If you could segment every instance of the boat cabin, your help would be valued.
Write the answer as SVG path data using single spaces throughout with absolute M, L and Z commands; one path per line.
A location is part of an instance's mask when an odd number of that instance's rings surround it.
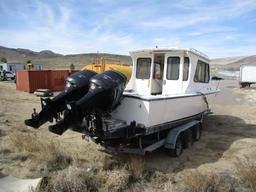
M 188 49 L 152 49 L 148 50 L 142 50 L 130 52 L 133 62 L 133 69 L 131 79 L 127 87 L 139 95 L 149 95 L 156 96 L 165 95 L 163 96 L 172 95 L 176 95 L 193 93 L 198 92 L 206 93 L 210 91 L 211 87 L 209 86 L 210 76 L 209 58 L 204 54 L 194 49 L 186 50 Z

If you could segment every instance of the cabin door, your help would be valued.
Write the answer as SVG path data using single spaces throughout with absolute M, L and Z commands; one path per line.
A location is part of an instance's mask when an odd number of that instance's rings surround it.
M 153 70 L 151 84 L 151 94 L 153 95 L 162 94 L 163 78 L 164 63 L 165 59 L 165 54 L 154 54 Z
M 163 78 L 163 95 L 178 94 L 182 93 L 182 75 L 181 71 L 183 71 L 183 64 L 182 66 L 183 60 L 183 56 L 181 53 L 177 53 L 173 52 L 174 53 L 167 53 L 165 57 L 164 73 Z
M 143 95 L 150 95 L 150 82 L 152 67 L 152 55 L 150 54 L 141 54 L 138 56 L 133 58 L 136 71 L 133 71 L 133 76 L 135 76 L 135 89 L 138 94 Z

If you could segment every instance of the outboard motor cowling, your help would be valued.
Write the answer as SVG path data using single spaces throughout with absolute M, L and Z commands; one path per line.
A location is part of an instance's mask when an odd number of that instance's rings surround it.
M 100 109 L 104 111 L 110 111 L 114 109 L 117 105 L 120 100 L 120 99 L 125 88 L 126 80 L 127 80 L 125 76 L 121 73 L 116 71 L 106 71 L 102 73 L 97 75 L 96 75 L 90 79 L 89 90 L 87 94 L 79 100 L 76 103 L 77 108 L 82 111 L 86 110 L 89 106 L 91 109 L 91 107 Z

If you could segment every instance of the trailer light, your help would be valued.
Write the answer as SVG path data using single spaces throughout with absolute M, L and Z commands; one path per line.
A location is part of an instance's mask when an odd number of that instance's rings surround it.
M 68 110 L 71 110 L 72 108 L 73 107 L 69 104 L 66 105 Z

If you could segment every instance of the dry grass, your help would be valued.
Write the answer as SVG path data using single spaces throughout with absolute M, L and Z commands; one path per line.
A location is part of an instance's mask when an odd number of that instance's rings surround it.
M 0 137 L 6 136 L 6 134 L 1 128 L 0 131 Z
M 140 179 L 138 178 L 142 177 L 143 172 L 145 169 L 145 159 L 143 157 L 139 156 L 131 155 L 128 160 L 126 165 L 129 172 L 130 171 L 131 173 L 133 178 L 136 179 Z
M 7 111 L 7 104 L 5 102 L 1 102 L 0 100 L 1 111 L 0 112 L 0 117 L 4 117 Z
M 60 148 L 58 144 L 50 140 L 47 142 L 35 134 L 36 133 L 22 132 L 17 131 L 15 132 L 10 132 L 9 137 L 14 146 L 20 151 L 29 153 L 35 160 L 43 161 L 47 161 L 48 162 L 47 166 L 48 166 L 49 171 L 56 170 L 60 170 L 68 166 L 72 161 L 72 157 L 69 156 L 63 152 Z
M 251 189 L 252 191 L 256 191 L 256 164 L 255 160 L 252 160 L 247 157 L 243 157 L 245 158 L 238 159 L 236 163 L 235 164 L 236 169 L 236 173 L 239 178 L 241 182 Z
M 70 192 L 105 191 L 117 192 L 126 190 L 128 188 L 130 179 L 130 175 L 127 170 L 103 171 L 95 170 L 88 168 L 84 168 L 73 166 L 69 166 L 68 168 L 57 172 L 54 172 L 48 176 L 43 178 L 36 188 L 33 192 Z
M 94 173 L 86 170 L 87 169 L 79 168 L 74 166 L 70 166 L 70 167 L 64 170 L 56 172 L 54 175 L 48 176 L 43 178 L 35 190 L 37 192 L 46 192 L 44 191 L 51 192 L 80 192 L 97 191 L 98 186 L 97 180 Z
M 195 171 L 191 171 L 185 172 L 185 173 L 182 177 L 182 181 L 184 182 L 186 191 L 193 192 L 223 192 L 221 191 L 229 192 L 233 192 L 235 191 L 232 183 L 226 182 L 224 177 L 221 177 L 220 175 L 212 173 L 202 173 L 197 170 L 193 170 Z
M 124 165 L 121 164 L 124 164 L 122 159 L 117 156 L 115 156 L 105 155 L 102 162 L 103 164 L 103 170 L 112 170 L 120 168 Z
M 162 191 L 165 192 L 178 192 L 178 191 L 171 182 L 166 182 L 168 183 L 165 183 Z
M 46 160 L 51 160 L 55 158 L 58 152 L 57 148 L 53 141 L 45 142 L 44 140 L 44 142 L 36 136 L 36 134 L 29 133 L 13 132 L 9 134 L 10 139 L 16 148 L 20 151 L 24 151 L 32 153 L 37 153 L 36 158 Z
M 5 115 L 5 113 L 4 112 L 0 112 L 0 117 L 4 117 Z
M 103 188 L 104 186 L 103 191 L 110 191 L 115 192 L 122 191 L 128 188 L 129 184 L 130 184 L 130 180 L 131 176 L 129 172 L 124 169 L 121 169 L 119 170 L 110 171 L 100 173 L 105 175 L 102 175 L 105 181 L 103 185 L 102 184 Z M 102 180 L 101 178 L 100 180 Z

